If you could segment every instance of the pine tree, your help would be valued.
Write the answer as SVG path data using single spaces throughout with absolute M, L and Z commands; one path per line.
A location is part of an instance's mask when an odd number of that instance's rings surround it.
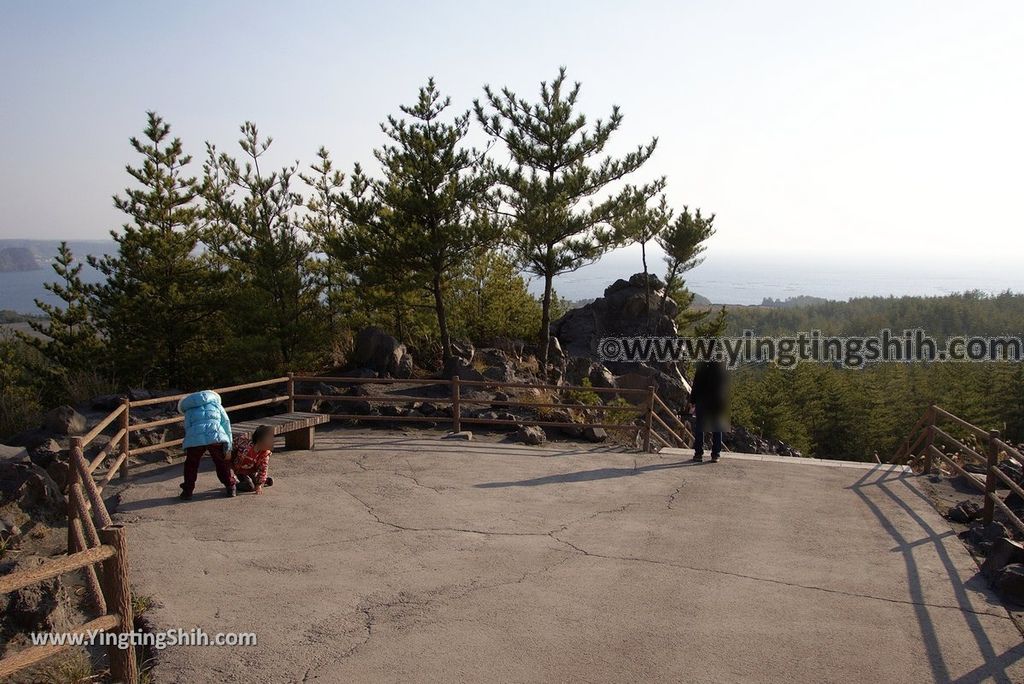
M 673 212 L 668 206 L 666 197 L 662 195 L 658 204 L 652 208 L 642 204 L 614 224 L 614 242 L 619 245 L 628 245 L 635 244 L 640 246 L 645 290 L 645 302 L 650 300 L 649 270 L 647 260 L 647 244 L 659 238 L 669 225 Z M 661 305 L 663 308 L 668 293 L 667 287 L 661 299 Z M 650 327 L 650 311 L 648 307 L 648 318 L 645 324 L 645 329 Z
M 185 174 L 192 157 L 184 153 L 180 138 L 170 138 L 170 125 L 154 112 L 148 112 L 143 138 L 130 138 L 131 147 L 143 158 L 139 166 L 126 165 L 127 172 L 138 186 L 126 188 L 123 196 L 114 196 L 114 205 L 130 218 L 120 231 L 110 232 L 118 247 L 116 254 L 100 258 L 90 257 L 90 263 L 107 277 L 95 290 L 97 321 L 109 344 L 122 379 L 181 387 L 207 379 L 195 375 L 209 349 L 207 341 L 219 315 L 218 275 L 197 252 L 201 230 L 196 179 Z
M 399 268 L 404 271 L 403 281 L 427 290 L 432 299 L 445 361 L 453 356 L 446 300 L 450 281 L 475 252 L 496 242 L 500 236 L 500 226 L 493 216 L 492 173 L 479 151 L 463 146 L 469 127 L 470 112 L 456 116 L 450 122 L 442 119 L 451 99 L 441 95 L 432 78 L 420 89 L 416 104 L 400 107 L 410 122 L 391 115 L 380 127 L 392 143 L 374 151 L 384 176 L 366 183 L 376 210 L 353 218 L 356 228 L 338 235 L 338 252 L 350 258 L 363 279 L 377 283 Z M 361 171 L 352 174 L 357 190 L 352 200 L 354 208 L 366 194 L 358 192 Z
M 452 317 L 458 332 L 478 344 L 489 345 L 497 338 L 528 339 L 535 334 L 540 318 L 540 303 L 528 292 L 526 280 L 519 271 L 513 259 L 499 250 L 482 250 L 467 264 L 462 273 L 452 284 Z
M 666 286 L 659 308 L 664 311 L 666 298 L 671 296 L 679 306 L 677 320 L 680 330 L 691 329 L 706 334 L 720 334 L 725 326 L 724 307 L 715 318 L 709 318 L 712 310 L 695 311 L 690 308 L 695 297 L 686 287 L 683 275 L 700 264 L 706 247 L 705 242 L 716 233 L 713 224 L 715 216 L 703 217 L 699 208 L 692 215 L 685 205 L 682 212 L 673 219 L 670 214 L 666 227 L 654 237 L 664 251 L 667 268 L 665 279 Z
M 309 268 L 312 247 L 301 233 L 295 212 L 302 199 L 290 188 L 297 165 L 266 173 L 259 163 L 273 141 L 269 137 L 261 139 L 255 123 L 247 122 L 241 126 L 242 137 L 239 142 L 245 158 L 242 163 L 208 143 L 202 190 L 211 224 L 206 240 L 226 266 L 238 289 L 237 309 L 233 317 L 248 349 L 255 353 L 263 349 L 277 357 L 268 361 L 279 368 L 290 367 L 303 351 L 314 351 L 319 341 L 319 284 Z
M 611 227 L 663 189 L 664 179 L 638 187 L 625 186 L 615 195 L 602 197 L 609 187 L 638 170 L 654 154 L 657 138 L 618 159 L 603 155 L 611 137 L 621 127 L 622 113 L 614 106 L 607 121 L 598 120 L 588 129 L 586 117 L 576 109 L 581 84 L 566 86 L 566 71 L 563 67 L 552 83 L 542 82 L 539 103 L 531 104 L 507 88 L 497 92 L 485 86 L 487 109 L 479 100 L 475 102 L 476 116 L 488 134 L 504 143 L 511 158 L 511 166 L 497 170 L 502 197 L 512 218 L 511 242 L 518 259 L 528 271 L 544 280 L 540 337 L 543 363 L 547 362 L 550 334 L 552 280 L 559 274 L 574 271 L 598 259 L 614 243 Z
M 317 154 L 317 161 L 310 165 L 308 173 L 298 175 L 312 189 L 312 195 L 304 202 L 308 211 L 302 220 L 303 228 L 312 241 L 312 249 L 324 256 L 323 260 L 313 260 L 310 265 L 324 292 L 329 331 L 333 340 L 338 333 L 343 305 L 346 301 L 345 290 L 351 283 L 351 278 L 344 265 L 333 253 L 329 246 L 329 241 L 348 227 L 348 201 L 345 191 L 345 175 L 335 168 L 327 148 L 321 147 Z
M 18 338 L 38 350 L 49 364 L 43 370 L 47 377 L 46 390 L 50 399 L 63 400 L 62 394 L 68 378 L 84 370 L 96 367 L 100 362 L 101 340 L 93 319 L 88 286 L 81 279 L 83 264 L 77 263 L 67 243 L 61 242 L 57 255 L 52 265 L 57 281 L 45 283 L 44 287 L 61 301 L 61 305 L 53 305 L 38 299 L 34 302 L 42 314 L 46 316 L 46 321 L 29 320 L 29 326 L 38 335 L 30 335 L 18 332 Z

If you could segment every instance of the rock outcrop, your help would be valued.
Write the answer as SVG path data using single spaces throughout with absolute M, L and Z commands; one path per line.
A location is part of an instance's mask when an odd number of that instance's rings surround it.
M 620 279 L 605 289 L 604 296 L 570 311 L 551 325 L 552 339 L 557 339 L 565 355 L 566 377 L 568 383 L 586 376 L 594 386 L 613 386 L 625 389 L 645 389 L 651 385 L 655 386 L 660 397 L 675 408 L 680 408 L 688 396 L 688 387 L 679 363 L 670 362 L 629 362 L 604 359 L 597 347 L 600 338 L 612 336 L 674 336 L 679 333 L 674 320 L 679 311 L 678 304 L 665 294 L 665 284 L 655 275 L 638 273 L 626 280 Z M 583 359 L 597 365 L 587 366 Z
M 369 369 L 381 375 L 388 375 L 394 377 L 409 377 L 412 372 L 413 364 L 412 359 L 403 343 L 379 328 L 369 327 L 363 329 L 357 334 L 351 360 L 357 369 Z

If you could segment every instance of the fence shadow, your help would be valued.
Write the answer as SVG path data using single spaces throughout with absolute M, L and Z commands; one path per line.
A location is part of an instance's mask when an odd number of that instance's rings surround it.
M 880 467 L 868 471 L 850 487 L 896 544 L 894 550 L 902 554 L 906 568 L 910 596 L 933 678 L 936 683 L 966 684 L 987 681 L 1010 684 L 1014 681 L 1006 669 L 1024 658 L 1024 642 L 1001 654 L 997 654 L 974 604 L 980 597 L 989 605 L 1002 606 L 977 573 L 964 581 L 944 543 L 952 534 L 947 530 L 937 531 L 903 499 L 907 495 L 921 498 L 931 506 L 925 494 L 915 486 L 912 474 L 887 472 Z M 939 559 L 947 575 L 957 605 L 984 663 L 968 673 L 955 678 L 951 675 L 945 654 L 925 598 L 922 576 L 913 552 L 922 547 L 930 547 Z M 909 540 L 882 507 L 880 501 L 891 502 L 915 524 L 914 535 L 920 530 L 921 537 Z

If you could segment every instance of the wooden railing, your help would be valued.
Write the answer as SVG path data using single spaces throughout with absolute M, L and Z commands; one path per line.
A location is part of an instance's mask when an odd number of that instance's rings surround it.
M 930 472 L 936 461 L 944 463 L 963 477 L 984 495 L 983 518 L 985 525 L 992 522 L 996 507 L 1001 510 L 1020 532 L 1024 534 L 1024 523 L 1006 504 L 998 495 L 997 488 L 1000 482 L 1024 500 L 1024 490 L 998 466 L 1002 460 L 1009 459 L 1024 469 L 1024 455 L 1015 447 L 1003 441 L 998 430 L 985 430 L 933 404 L 917 422 L 890 461 L 894 463 L 913 462 L 923 474 Z M 937 443 L 953 449 L 966 461 L 974 462 L 984 469 L 984 478 L 971 472 L 940 448 Z M 949 426 L 956 432 L 972 436 L 977 443 L 976 447 L 969 446 L 952 434 Z
M 642 389 L 612 388 L 443 379 L 353 378 L 288 374 L 284 377 L 214 389 L 220 395 L 284 385 L 284 394 L 226 406 L 227 413 L 282 404 L 293 413 L 296 401 L 367 402 L 374 404 L 400 404 L 426 401 L 451 407 L 451 415 L 412 416 L 394 415 L 331 414 L 331 420 L 401 423 L 450 422 L 454 431 L 460 431 L 463 425 L 485 425 L 503 427 L 526 425 L 557 428 L 622 430 L 640 437 L 644 451 L 652 451 L 655 441 L 663 446 L 692 446 L 692 430 L 663 401 L 652 386 Z M 68 632 L 77 634 L 92 631 L 131 632 L 134 628 L 124 529 L 113 523 L 101 495 L 116 474 L 128 478 L 130 457 L 181 446 L 183 438 L 132 447 L 132 436 L 144 430 L 181 424 L 185 418 L 181 415 L 133 423 L 131 411 L 180 401 L 187 393 L 131 401 L 127 399 L 82 436 L 71 439 L 67 491 L 68 555 L 52 559 L 35 568 L 0 576 L 0 595 L 71 572 L 83 570 L 89 603 L 100 616 Z M 449 387 L 448 396 L 423 397 L 401 394 L 355 395 L 295 393 L 296 383 L 404 385 L 409 386 L 431 385 Z M 570 403 L 563 401 L 498 400 L 463 395 L 464 388 L 503 390 L 530 389 L 557 395 L 568 393 L 589 393 L 626 399 L 626 403 Z M 527 408 L 542 412 L 558 409 L 602 416 L 599 421 L 568 422 L 517 417 L 513 420 L 485 418 L 465 414 L 465 406 Z M 69 648 L 72 644 L 33 646 L 0 659 L 0 677 L 8 676 Z M 109 647 L 110 673 L 114 681 L 136 683 L 140 672 L 132 645 L 125 649 Z M 109 440 L 90 460 L 84 455 L 91 444 L 107 431 Z M 604 417 L 609 412 L 634 416 L 626 422 L 607 422 Z M 97 481 L 95 472 L 110 459 L 114 458 Z
M 113 523 L 101 496 L 101 490 L 118 471 L 127 476 L 128 402 L 124 403 L 81 437 L 72 438 L 67 487 L 68 543 L 66 556 L 49 559 L 37 567 L 0 576 L 0 594 L 5 594 L 78 570 L 84 571 L 86 589 L 90 605 L 99 616 L 69 631 L 75 634 L 84 634 L 96 631 L 126 633 L 134 630 L 134 619 L 126 553 L 125 528 Z M 29 647 L 0 659 L 0 678 L 7 677 L 73 646 L 66 641 Z M 108 646 L 108 655 L 112 681 L 136 683 L 139 677 L 139 669 L 131 639 L 116 639 L 128 647 Z M 116 421 L 118 431 L 90 463 L 83 455 L 89 444 Z M 116 452 L 117 457 L 98 484 L 94 479 L 94 473 L 100 464 Z
M 325 401 L 334 403 L 359 402 L 400 405 L 416 402 L 427 402 L 451 407 L 451 415 L 369 415 L 353 413 L 333 413 L 330 420 L 399 423 L 451 423 L 453 432 L 461 431 L 464 425 L 475 425 L 505 427 L 531 426 L 580 429 L 597 428 L 630 432 L 635 431 L 640 437 L 645 451 L 651 451 L 655 440 L 663 446 L 690 446 L 693 438 L 688 426 L 679 419 L 657 395 L 654 386 L 637 389 L 519 383 L 486 380 L 436 379 L 357 378 L 334 376 L 296 376 L 292 376 L 292 400 Z M 448 396 L 415 396 L 402 394 L 352 395 L 328 394 L 302 394 L 293 392 L 295 383 L 308 384 L 312 383 L 357 385 L 361 384 L 442 386 L 449 388 Z M 552 394 L 585 393 L 623 398 L 627 403 L 598 403 L 584 404 L 561 401 L 535 401 L 519 399 L 497 399 L 467 396 L 462 391 L 468 389 L 510 390 L 529 389 Z M 463 410 L 468 406 L 478 406 L 531 409 L 541 414 L 553 410 L 561 410 L 585 413 L 594 412 L 603 417 L 597 421 L 569 422 L 518 417 L 514 420 L 490 418 L 469 415 Z M 632 414 L 636 417 L 631 422 L 607 422 L 604 417 L 609 412 Z M 677 426 L 674 431 L 659 411 Z M 659 432 L 658 428 L 667 433 L 667 437 Z

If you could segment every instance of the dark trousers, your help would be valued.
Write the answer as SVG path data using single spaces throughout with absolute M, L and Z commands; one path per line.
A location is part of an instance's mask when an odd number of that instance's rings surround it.
M 706 411 L 702 409 L 701 405 L 697 404 L 695 408 L 695 415 L 694 446 L 695 456 L 702 456 L 704 451 L 704 438 L 706 423 L 712 423 L 709 427 L 713 427 L 712 436 L 712 447 L 711 452 L 714 457 L 721 453 L 723 446 L 723 434 L 720 427 L 721 421 L 716 417 L 711 417 L 706 415 Z
M 182 488 L 184 492 L 189 493 L 193 492 L 197 478 L 200 461 L 203 455 L 208 451 L 214 463 L 218 479 L 225 487 L 235 487 L 236 479 L 231 469 L 230 462 L 223 443 L 217 443 L 187 448 L 184 466 L 184 483 Z

